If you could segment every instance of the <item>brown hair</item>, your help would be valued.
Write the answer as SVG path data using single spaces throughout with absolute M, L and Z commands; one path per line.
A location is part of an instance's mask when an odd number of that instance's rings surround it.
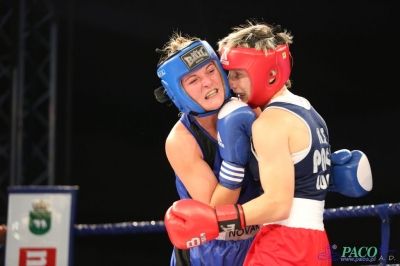
M 182 35 L 182 33 L 177 31 L 172 33 L 174 34 L 172 35 L 167 43 L 165 43 L 162 49 L 156 49 L 156 51 L 162 54 L 162 55 L 159 61 L 158 66 L 165 62 L 169 57 L 188 46 L 194 42 L 200 40 L 200 39 L 196 37 L 192 37 L 186 34 L 187 35 Z

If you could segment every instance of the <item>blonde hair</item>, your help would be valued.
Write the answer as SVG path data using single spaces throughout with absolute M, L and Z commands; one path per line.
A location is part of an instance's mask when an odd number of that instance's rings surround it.
M 278 45 L 285 44 L 291 44 L 293 37 L 287 30 L 280 31 L 280 26 L 272 26 L 267 24 L 263 22 L 259 22 L 247 20 L 246 24 L 242 25 L 232 28 L 233 32 L 218 42 L 218 52 L 220 53 L 223 47 L 228 50 L 235 47 L 254 48 L 257 50 L 262 50 L 267 55 L 269 49 L 275 49 Z M 291 82 L 289 79 L 286 83 L 286 85 L 289 89 L 291 86 Z
M 162 49 L 156 49 L 157 52 L 162 54 L 159 61 L 158 66 L 165 62 L 169 57 L 183 49 L 187 47 L 194 42 L 200 40 L 199 38 L 190 36 L 186 34 L 184 35 L 183 36 L 181 32 L 175 31 L 172 35 L 167 43 L 165 43 Z

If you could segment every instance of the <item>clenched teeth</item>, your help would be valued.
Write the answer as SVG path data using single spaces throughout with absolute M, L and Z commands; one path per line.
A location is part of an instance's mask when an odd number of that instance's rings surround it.
M 215 90 L 210 91 L 206 96 L 205 98 L 208 99 L 215 95 L 216 93 L 217 95 L 218 89 L 213 89 Z

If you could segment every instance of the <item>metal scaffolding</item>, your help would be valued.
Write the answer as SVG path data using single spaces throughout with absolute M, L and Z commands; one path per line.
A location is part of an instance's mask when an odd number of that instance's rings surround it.
M 7 201 L 7 187 L 18 185 L 55 185 L 55 144 L 57 69 L 57 49 L 58 19 L 57 0 L 19 0 L 0 2 L 0 48 L 0 166 L 0 200 L 3 207 Z
M 10 176 L 11 150 L 11 107 L 13 60 L 13 53 L 14 37 L 16 34 L 13 35 L 15 22 L 15 11 L 12 6 L 5 2 L 0 2 L 0 81 L 0 200 L 1 216 L 5 215 L 4 210 L 6 209 L 7 195 L 7 187 L 9 183 Z M 4 216 L 0 219 L 4 220 Z

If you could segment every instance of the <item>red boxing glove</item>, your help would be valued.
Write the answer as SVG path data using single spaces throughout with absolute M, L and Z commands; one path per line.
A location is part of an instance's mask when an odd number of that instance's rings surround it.
M 217 238 L 220 232 L 231 231 L 244 228 L 245 226 L 244 214 L 241 205 L 235 204 L 215 207 L 215 209 L 208 205 L 192 199 L 183 199 L 175 202 L 166 212 L 164 220 L 168 235 L 173 245 L 180 249 L 187 249 L 195 247 Z

